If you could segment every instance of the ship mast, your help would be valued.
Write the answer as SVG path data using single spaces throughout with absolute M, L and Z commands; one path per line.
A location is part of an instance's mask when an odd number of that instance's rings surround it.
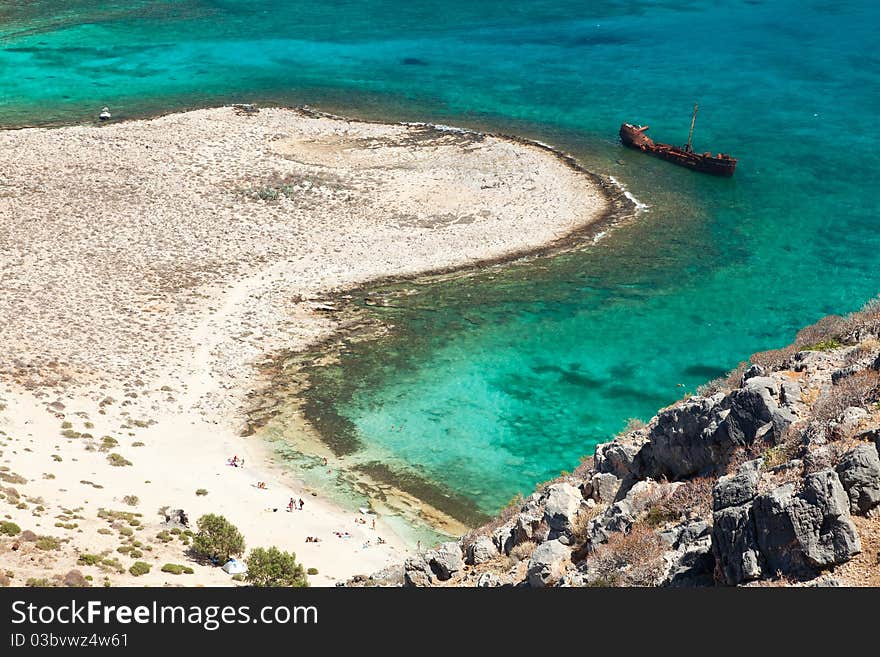
M 691 144 L 693 132 L 694 130 L 695 120 L 697 113 L 698 109 L 698 105 L 695 103 L 692 118 L 686 149 L 689 153 L 692 149 Z

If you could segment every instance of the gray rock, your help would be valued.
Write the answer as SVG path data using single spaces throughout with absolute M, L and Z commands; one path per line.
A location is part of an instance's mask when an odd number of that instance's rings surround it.
M 795 496 L 794 484 L 787 484 L 755 498 L 752 506 L 759 547 L 769 573 L 801 573 L 836 564 L 844 563 L 861 550 L 859 539 L 849 514 L 849 499 L 836 473 L 831 470 L 823 470 L 806 477 L 803 491 Z
M 481 536 L 468 546 L 466 563 L 472 565 L 478 565 L 490 561 L 499 555 L 499 551 L 494 541 L 490 538 L 486 536 Z
M 852 365 L 838 369 L 832 372 L 831 376 L 832 384 L 837 385 L 841 381 L 851 376 L 861 369 L 854 365 Z
M 744 388 L 734 391 L 729 395 L 730 405 L 730 412 L 725 419 L 716 442 L 728 445 L 728 451 L 734 447 L 750 445 L 759 431 L 769 423 L 775 428 L 774 417 L 780 411 L 772 391 L 776 389 L 776 381 L 768 377 L 757 377 L 749 380 Z
M 788 379 L 781 380 L 780 401 L 786 406 L 791 407 L 802 402 L 802 389 L 800 384 L 796 381 Z
M 484 572 L 479 577 L 476 586 L 480 588 L 489 588 L 502 586 L 502 580 L 496 574 L 489 572 Z
M 659 533 L 661 539 L 673 550 L 679 550 L 699 540 L 710 536 L 712 528 L 706 520 L 699 519 L 685 521 L 675 526 L 665 530 Z
M 742 379 L 743 383 L 748 380 L 757 377 L 762 377 L 766 376 L 766 372 L 765 368 L 757 364 L 753 364 L 743 373 Z
M 513 521 L 509 521 L 494 531 L 491 536 L 492 541 L 500 553 L 508 554 L 514 545 L 513 531 L 514 523 Z
M 611 473 L 596 473 L 591 479 L 592 496 L 595 501 L 603 503 L 610 503 L 614 501 L 621 483 L 620 479 Z
M 724 583 L 734 585 L 759 578 L 762 572 L 761 559 L 758 547 L 754 517 L 751 504 L 725 508 L 713 514 L 714 523 L 712 533 L 712 549 L 718 571 Z
M 876 446 L 869 444 L 862 444 L 845 454 L 836 468 L 840 481 L 849 498 L 851 513 L 864 515 L 880 503 L 880 460 Z
M 711 527 L 707 521 L 702 519 L 697 519 L 682 523 L 679 527 L 680 531 L 673 547 L 677 549 L 688 546 L 711 535 Z
M 628 444 L 616 440 L 611 442 L 597 445 L 594 456 L 594 471 L 598 473 L 610 473 L 620 479 L 624 479 L 631 474 L 633 461 L 641 446 Z
M 638 468 L 646 475 L 658 479 L 664 476 L 670 479 L 677 479 L 695 474 L 714 466 L 722 460 L 725 450 L 717 444 L 716 435 L 723 420 L 725 409 L 720 403 L 724 396 L 694 397 L 660 412 L 649 433 L 649 440 L 641 449 L 635 460 L 634 467 Z
M 795 354 L 792 359 L 792 369 L 798 372 L 815 372 L 822 369 L 827 369 L 833 357 L 830 353 L 826 352 L 809 350 L 811 351 L 802 351 Z
M 639 514 L 647 508 L 660 494 L 659 490 L 660 485 L 656 482 L 650 479 L 637 482 L 628 490 L 624 499 L 628 506 L 629 513 L 635 516 Z
M 511 547 L 529 541 L 539 543 L 545 540 L 550 529 L 549 525 L 544 520 L 544 514 L 542 509 L 529 510 L 522 512 L 516 517 L 512 528 L 510 545 Z M 509 547 L 505 550 L 509 552 Z
M 405 561 L 404 568 L 404 586 L 409 587 L 429 587 L 434 581 L 434 576 L 429 566 L 423 558 L 418 557 L 416 558 L 410 558 Z
M 722 509 L 743 504 L 752 500 L 757 495 L 762 459 L 758 459 L 742 464 L 736 474 L 720 477 L 713 489 L 713 510 L 718 511 Z
M 462 553 L 460 545 L 456 542 L 449 541 L 442 544 L 437 548 L 425 552 L 423 560 L 426 562 L 434 576 L 441 581 L 445 581 L 451 578 L 464 568 L 464 562 L 462 558 Z
M 528 565 L 527 576 L 528 584 L 534 588 L 541 588 L 551 584 L 562 575 L 565 563 L 570 561 L 571 552 L 569 548 L 554 539 L 539 545 L 532 554 Z
M 855 428 L 863 420 L 870 416 L 869 414 L 864 408 L 852 406 L 845 409 L 839 419 L 840 424 L 847 428 Z
M 668 571 L 663 585 L 671 587 L 679 587 L 712 586 L 714 582 L 714 576 L 715 560 L 713 555 L 711 538 L 706 536 L 682 549 L 668 553 L 665 557 L 668 563 Z
M 583 498 L 580 491 L 569 483 L 558 483 L 548 487 L 544 504 L 544 518 L 552 529 L 558 531 L 569 531 L 583 502 Z

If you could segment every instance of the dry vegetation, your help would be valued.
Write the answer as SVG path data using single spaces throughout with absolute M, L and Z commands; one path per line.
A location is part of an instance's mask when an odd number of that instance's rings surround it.
M 636 523 L 629 532 L 624 533 L 620 532 L 612 534 L 608 542 L 598 547 L 589 557 L 589 569 L 594 574 L 593 585 L 600 586 L 651 586 L 655 584 L 664 567 L 663 559 L 664 545 L 658 534 L 644 523 Z

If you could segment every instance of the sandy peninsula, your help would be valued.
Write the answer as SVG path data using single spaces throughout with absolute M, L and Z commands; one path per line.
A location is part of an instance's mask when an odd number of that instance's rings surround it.
M 319 311 L 319 297 L 380 277 L 409 275 L 511 256 L 552 243 L 603 218 L 610 206 L 600 184 L 545 148 L 499 137 L 416 125 L 381 125 L 293 110 L 264 109 L 251 116 L 225 107 L 118 124 L 0 131 L 0 518 L 34 534 L 0 537 L 0 576 L 15 587 L 32 578 L 57 581 L 75 568 L 94 585 L 230 585 L 229 575 L 187 559 L 184 533 L 168 533 L 160 508 L 184 509 L 192 522 L 206 512 L 221 513 L 242 530 L 249 547 L 277 545 L 319 571 L 310 582 L 325 585 L 398 562 L 415 548 L 394 535 L 383 517 L 348 512 L 308 490 L 255 437 L 241 437 L 243 399 L 258 384 L 257 367 L 278 350 L 305 348 L 335 329 L 333 314 Z M 137 578 L 127 572 L 139 551 L 152 570 Z M 160 571 L 166 562 L 189 565 L 195 573 L 175 575 Z M 305 500 L 303 511 L 285 511 L 290 497 Z M 226 464 L 233 454 L 246 462 L 240 469 Z

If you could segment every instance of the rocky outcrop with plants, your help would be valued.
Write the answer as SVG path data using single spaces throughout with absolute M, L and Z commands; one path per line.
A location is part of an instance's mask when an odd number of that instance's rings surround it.
M 494 522 L 407 561 L 404 570 L 405 586 L 701 586 L 724 585 L 877 585 L 880 580 L 880 456 L 880 305 L 875 303 L 848 317 L 829 317 L 799 333 L 794 344 L 784 349 L 756 354 L 727 378 L 709 383 L 696 393 L 662 410 L 646 425 L 635 423 L 610 443 L 600 444 L 575 472 L 541 486 L 532 495 L 505 509 Z

